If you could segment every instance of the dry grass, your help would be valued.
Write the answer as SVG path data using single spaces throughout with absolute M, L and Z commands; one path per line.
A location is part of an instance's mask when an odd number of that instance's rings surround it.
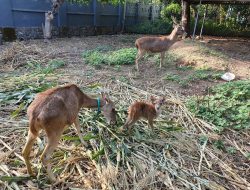
M 4 67 L 7 66 L 11 68 L 11 69 L 15 69 L 22 66 L 28 62 L 26 61 L 32 61 L 37 62 L 41 60 L 47 61 L 43 58 L 42 60 L 41 57 L 43 57 L 42 50 L 35 45 L 26 45 L 23 43 L 19 42 L 15 42 L 11 44 L 11 47 L 5 49 L 2 53 L 0 60 L 0 67 Z
M 163 95 L 167 97 L 168 101 L 162 115 L 155 124 L 155 128 L 152 132 L 147 128 L 144 121 L 135 124 L 133 135 L 122 134 L 117 132 L 116 128 L 110 128 L 104 124 L 104 120 L 101 116 L 97 120 L 93 120 L 95 113 L 91 110 L 83 109 L 80 114 L 82 129 L 85 134 L 88 132 L 98 137 L 89 141 L 90 147 L 86 153 L 77 140 L 63 138 L 59 148 L 55 153 L 52 160 L 57 173 L 61 179 L 56 184 L 50 185 L 43 170 L 38 171 L 38 178 L 31 180 L 19 177 L 25 175 L 26 171 L 23 159 L 20 153 L 25 141 L 25 137 L 27 133 L 27 120 L 14 121 L 1 119 L 1 124 L 0 131 L 1 137 L 0 144 L 2 144 L 0 155 L 1 164 L 0 167 L 0 176 L 12 176 L 8 179 L 13 183 L 8 183 L 2 178 L 1 185 L 3 189 L 42 188 L 51 188 L 66 189 L 70 187 L 76 187 L 86 189 L 159 189 L 245 189 L 250 188 L 250 183 L 241 170 L 241 168 L 236 167 L 226 158 L 224 153 L 214 148 L 211 143 L 215 139 L 221 138 L 217 134 L 213 132 L 214 126 L 199 119 L 193 117 L 183 104 L 184 98 L 164 88 L 158 90 L 157 92 L 150 88 L 147 92 L 119 81 L 105 85 L 112 93 L 113 98 L 117 103 L 119 126 L 124 122 L 126 116 L 124 112 L 130 103 L 139 99 L 145 99 L 151 95 Z M 32 156 L 32 161 L 37 169 L 41 166 L 38 159 L 40 152 L 44 146 L 44 138 L 38 140 L 35 148 L 35 152 Z M 76 136 L 74 129 L 70 128 L 65 131 L 64 137 Z M 92 159 L 95 151 L 101 154 L 96 159 Z M 245 152 L 247 147 L 238 146 L 239 151 Z M 93 92 L 97 89 L 85 88 L 85 91 Z M 200 140 L 202 136 L 208 137 L 201 144 Z M 238 156 L 242 157 L 242 153 L 238 151 Z M 103 155 L 99 151 L 103 149 Z
M 22 93 L 29 89 L 33 93 L 32 89 L 39 87 L 52 81 L 67 81 L 77 78 L 78 84 L 85 92 L 96 94 L 100 86 L 109 89 L 116 103 L 118 112 L 118 125 L 112 128 L 106 125 L 102 116 L 95 118 L 96 111 L 86 109 L 82 109 L 79 115 L 81 122 L 82 130 L 89 145 L 86 152 L 81 144 L 73 128 L 66 129 L 59 146 L 52 159 L 53 168 L 59 179 L 57 183 L 50 184 L 42 167 L 39 158 L 46 143 L 46 139 L 44 133 L 38 139 L 31 155 L 32 162 L 37 172 L 36 178 L 29 178 L 21 153 L 27 134 L 28 122 L 23 112 L 18 119 L 13 119 L 9 115 L 18 108 L 14 101 L 7 105 L 1 102 L 0 111 L 0 189 L 72 189 L 76 188 L 89 189 L 178 189 L 214 189 L 219 190 L 230 189 L 250 189 L 250 167 L 248 155 L 250 151 L 249 145 L 250 131 L 228 131 L 222 134 L 214 133 L 215 126 L 193 116 L 185 107 L 185 98 L 160 81 L 157 73 L 151 73 L 155 79 L 141 78 L 140 83 L 133 83 L 137 79 L 131 80 L 134 85 L 129 85 L 120 81 L 107 80 L 114 76 L 115 71 L 110 68 L 88 78 L 83 78 L 82 71 L 82 65 L 77 66 L 81 59 L 79 56 L 82 51 L 81 46 L 88 46 L 87 41 L 94 46 L 92 38 L 85 39 L 84 43 L 75 38 L 76 44 L 69 46 L 67 40 L 63 45 L 66 49 L 61 48 L 61 39 L 57 43 L 43 49 L 38 45 L 26 45 L 22 43 L 14 43 L 2 52 L 0 60 L 0 67 L 17 68 L 25 64 L 29 61 L 36 61 L 43 64 L 54 58 L 61 58 L 67 63 L 71 63 L 77 74 L 67 71 L 64 76 L 39 74 L 32 73 L 10 78 L 0 78 L 0 88 L 3 93 L 10 91 L 14 93 L 21 89 Z M 117 129 L 125 122 L 127 108 L 134 101 L 140 99 L 148 99 L 149 95 L 165 96 L 168 100 L 161 116 L 155 124 L 155 129 L 151 132 L 144 121 L 137 122 L 131 135 L 119 133 Z M 233 156 L 213 146 L 213 141 L 221 139 L 236 150 Z M 79 49 L 69 51 L 77 44 L 79 45 Z M 129 78 L 128 70 L 123 70 Z M 157 70 L 148 65 L 151 70 Z M 108 40 L 113 43 L 117 40 Z M 102 44 L 98 38 L 97 43 Z

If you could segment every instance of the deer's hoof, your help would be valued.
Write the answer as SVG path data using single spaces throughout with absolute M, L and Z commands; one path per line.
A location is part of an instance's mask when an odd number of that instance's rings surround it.
M 51 175 L 48 177 L 50 182 L 53 183 L 57 183 L 58 182 L 58 178 L 57 180 L 56 177 L 53 175 Z
M 123 127 L 120 127 L 118 130 L 118 132 L 124 132 L 125 131 Z
M 37 171 L 34 171 L 34 169 L 29 169 L 28 172 L 29 176 L 34 177 L 37 175 Z

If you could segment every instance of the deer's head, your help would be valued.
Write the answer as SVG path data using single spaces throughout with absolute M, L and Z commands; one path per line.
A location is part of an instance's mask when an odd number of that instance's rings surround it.
M 166 100 L 165 101 L 165 97 L 162 97 L 156 98 L 152 96 L 150 98 L 152 103 L 155 107 L 156 111 L 159 111 L 162 105 L 164 105 Z
M 101 109 L 102 113 L 106 119 L 107 123 L 110 124 L 116 124 L 116 119 L 117 111 L 115 109 L 115 104 L 111 100 L 106 93 L 102 93 L 102 97 L 105 102 L 105 104 Z
M 182 24 L 178 23 L 175 17 L 172 17 L 173 25 L 173 30 L 175 31 L 176 35 L 184 35 L 185 31 L 184 30 L 184 26 L 183 28 Z

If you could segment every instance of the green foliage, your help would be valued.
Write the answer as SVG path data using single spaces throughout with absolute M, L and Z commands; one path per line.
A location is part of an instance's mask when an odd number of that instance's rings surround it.
M 215 22 L 214 20 L 206 20 L 206 22 L 204 24 L 203 34 L 206 35 L 225 36 L 233 36 L 246 37 L 250 37 L 250 28 L 244 27 L 245 28 L 240 27 L 240 25 L 231 21 L 227 21 L 220 24 Z M 199 34 L 202 23 L 200 21 L 197 26 L 196 33 Z M 194 26 L 194 19 L 191 23 L 191 28 L 195 27 Z
M 168 21 L 169 20 L 158 19 L 153 22 L 151 21 L 146 21 L 135 25 L 129 26 L 126 27 L 126 31 L 131 33 L 146 34 L 169 34 L 172 30 L 172 22 Z
M 86 52 L 82 54 L 82 57 L 86 60 L 84 61 L 88 64 L 94 65 L 98 65 L 102 64 L 106 62 L 106 56 L 103 55 L 106 55 L 102 53 L 97 51 L 86 51 Z
M 211 90 L 212 95 L 208 95 L 198 99 L 196 98 L 190 98 L 187 102 L 187 106 L 191 112 L 193 112 L 196 116 L 204 118 L 206 120 L 211 122 L 217 126 L 219 130 L 221 130 L 228 127 L 236 129 L 240 129 L 249 128 L 250 124 L 250 80 L 244 81 L 238 81 L 227 83 L 213 87 Z
M 52 73 L 57 69 L 65 65 L 65 62 L 63 60 L 59 60 L 55 59 L 54 60 L 50 60 L 46 66 L 43 65 L 38 62 L 34 61 L 28 61 L 27 64 L 29 68 L 33 69 L 33 73 L 42 74 L 47 74 Z
M 129 64 L 133 64 L 135 60 L 135 55 L 136 57 L 137 52 L 136 48 L 123 48 L 125 49 L 121 49 L 116 51 L 110 52 L 112 53 L 108 55 L 108 61 L 110 65 L 118 65 Z
M 226 150 L 229 154 L 235 154 L 237 151 L 235 147 L 227 147 Z
M 199 70 L 195 70 L 195 72 L 193 74 L 189 75 L 187 80 L 189 81 L 202 80 L 211 79 L 209 80 L 219 79 L 220 79 L 220 78 L 223 73 L 221 71 L 217 71 L 209 69 L 197 69 Z
M 180 82 L 180 77 L 178 75 L 174 74 L 168 74 L 163 78 L 166 80 L 178 82 Z
M 103 50 L 99 51 L 96 49 L 87 51 L 82 54 L 82 56 L 87 64 L 96 65 L 104 64 L 111 65 L 116 65 L 133 64 L 135 60 L 135 57 L 137 52 L 136 48 L 124 48 L 119 50 L 113 51 L 104 52 L 102 51 Z
M 9 89 L 1 90 L 0 93 L 0 103 L 4 105 L 11 105 L 15 104 L 16 108 L 11 114 L 12 117 L 16 117 L 20 115 L 24 110 L 26 110 L 28 105 L 32 102 L 35 95 L 36 94 L 43 91 L 56 85 L 56 82 L 45 81 L 45 77 L 53 73 L 57 69 L 64 65 L 64 61 L 54 59 L 48 62 L 49 63 L 45 66 L 36 62 L 29 61 L 27 64 L 31 70 L 31 74 L 26 74 L 20 77 L 9 76 L 1 78 L 0 83 L 0 87 L 7 85 Z M 9 82 L 13 85 L 8 85 Z
M 171 16 L 175 17 L 176 18 L 178 19 L 176 20 L 180 20 L 181 16 L 181 5 L 177 3 L 173 3 L 175 2 L 171 3 L 167 6 L 162 9 L 161 14 L 161 18 L 163 18 L 165 20 L 171 21 Z
M 109 3 L 114 5 L 118 5 L 120 3 L 124 4 L 125 0 L 97 0 L 98 2 L 105 3 Z M 87 4 L 92 1 L 90 0 L 67 0 L 68 2 L 75 3 L 83 4 Z M 161 2 L 161 0 L 142 0 L 139 2 L 147 3 L 160 4 Z M 126 0 L 126 2 L 135 3 L 135 1 L 133 0 Z
M 221 140 L 216 140 L 213 144 L 217 149 L 224 150 L 225 148 L 224 142 Z
M 179 75 L 173 74 L 166 74 L 164 78 L 163 79 L 171 81 L 178 83 L 181 87 L 188 87 L 189 83 L 194 82 L 200 80 L 215 80 L 220 79 L 220 78 L 223 73 L 220 71 L 212 70 L 208 68 L 209 69 L 200 69 L 196 70 L 191 74 L 190 74 L 186 77 L 181 79 Z M 192 69 L 192 67 L 189 67 L 186 69 L 181 70 L 184 71 Z
M 120 3 L 118 2 L 124 3 L 124 0 L 98 0 L 99 2 L 106 3 L 110 3 L 116 5 Z M 90 0 L 67 0 L 68 2 L 73 3 L 83 4 L 87 4 L 91 2 Z

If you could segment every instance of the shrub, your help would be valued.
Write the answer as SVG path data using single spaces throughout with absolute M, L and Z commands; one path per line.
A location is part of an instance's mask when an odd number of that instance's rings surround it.
M 135 55 L 136 57 L 137 52 L 136 48 L 126 48 L 122 49 L 119 50 L 115 51 L 114 51 L 110 54 L 109 54 L 107 58 L 108 58 L 107 60 L 109 65 L 118 65 L 129 64 L 133 64 L 135 60 Z
M 147 21 L 131 26 L 126 27 L 126 31 L 128 32 L 142 34 L 169 34 L 172 30 L 172 23 L 170 21 L 166 20 L 158 19 L 160 20 L 151 21 Z
M 84 53 L 83 52 L 82 57 L 86 60 L 84 61 L 88 64 L 95 65 L 99 65 L 105 62 L 106 58 L 106 57 L 103 53 L 96 51 L 88 51 Z
M 181 8 L 180 4 L 176 3 L 172 3 L 162 9 L 161 14 L 161 18 L 165 20 L 169 20 L 170 22 L 171 16 L 175 16 L 174 17 L 178 19 L 176 20 L 180 20 L 181 16 Z
M 239 81 L 231 82 L 216 86 L 211 89 L 212 95 L 208 95 L 198 99 L 193 97 L 188 100 L 186 104 L 190 111 L 194 113 L 195 115 L 204 119 L 211 122 L 217 126 L 219 130 L 221 130 L 228 127 L 236 129 L 240 129 L 249 128 L 250 124 L 250 79 L 245 81 Z
M 136 48 L 125 48 L 118 50 L 114 51 L 104 52 L 96 50 L 90 50 L 83 53 L 82 56 L 87 64 L 96 65 L 104 64 L 111 65 L 115 65 L 132 64 L 134 63 L 136 54 L 137 52 Z
M 246 37 L 250 37 L 250 28 L 242 28 L 240 25 L 234 24 L 229 21 L 224 22 L 221 24 L 217 23 L 213 20 L 209 19 L 211 20 L 206 20 L 206 22 L 204 24 L 203 34 L 205 35 L 224 36 L 231 36 Z M 197 34 L 199 34 L 202 22 L 200 21 L 197 26 L 196 33 Z M 192 20 L 191 23 L 191 28 L 193 31 L 194 25 L 194 20 Z

